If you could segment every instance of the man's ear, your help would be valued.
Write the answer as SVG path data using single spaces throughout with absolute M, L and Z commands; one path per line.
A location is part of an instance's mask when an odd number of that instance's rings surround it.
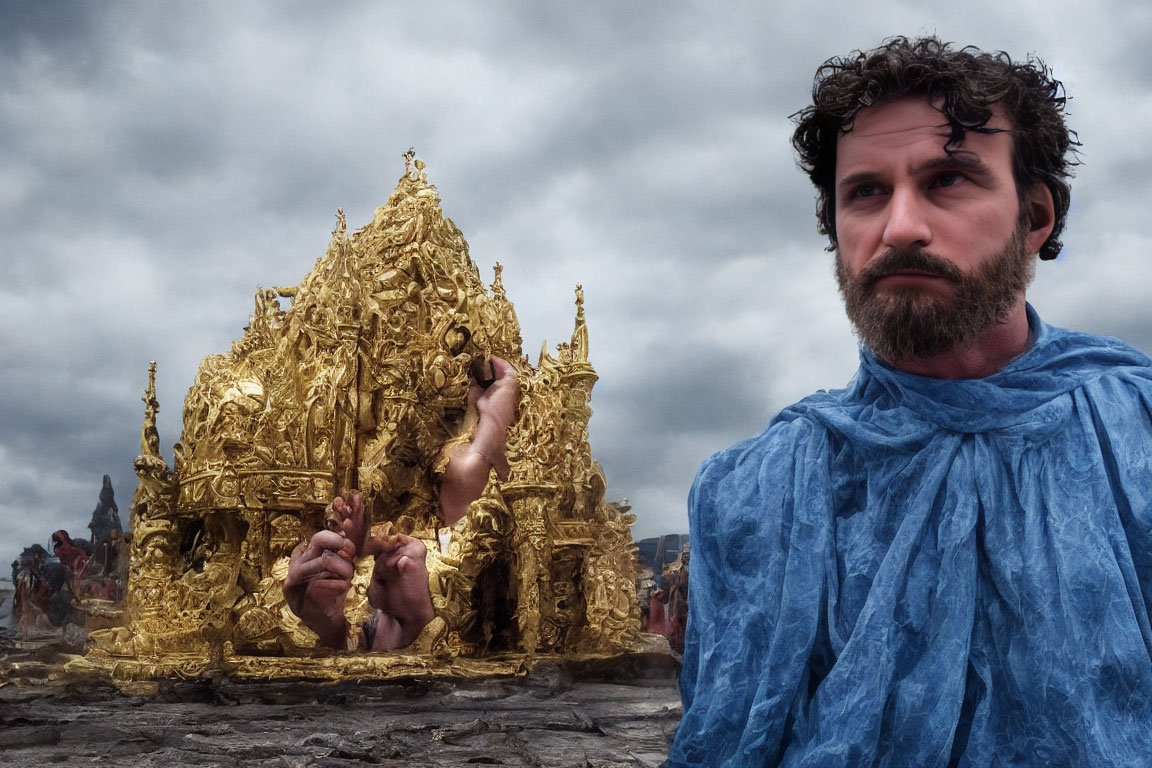
M 1035 182 L 1023 201 L 1025 217 L 1027 224 L 1026 246 L 1028 254 L 1037 254 L 1051 233 L 1055 222 L 1055 212 L 1053 199 L 1051 191 L 1044 182 Z

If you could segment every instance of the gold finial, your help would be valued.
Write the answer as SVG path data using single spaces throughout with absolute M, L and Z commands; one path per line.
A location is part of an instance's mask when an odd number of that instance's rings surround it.
M 412 182 L 421 182 L 428 183 L 424 172 L 426 165 L 423 161 L 417 158 L 414 148 L 411 147 L 402 155 L 405 161 L 405 177 Z
M 491 286 L 491 289 L 495 297 L 499 299 L 505 299 L 506 295 L 502 280 L 502 276 L 503 266 L 497 261 L 494 266 L 494 280 Z
M 157 364 L 155 360 L 149 361 L 149 378 L 147 388 L 142 400 L 146 405 L 146 413 L 154 416 L 155 411 L 158 410 L 158 402 L 156 398 L 155 379 L 157 368 Z
M 584 304 L 584 295 L 582 285 L 577 283 L 575 287 L 575 293 L 576 315 L 572 337 L 568 349 L 571 361 L 588 363 L 588 332 L 585 319 Z
M 337 212 L 337 227 L 333 234 L 345 234 L 347 227 L 345 214 L 342 207 L 338 207 Z
M 143 456 L 159 456 L 159 440 L 156 422 L 156 417 L 159 407 L 155 386 L 155 380 L 157 364 L 154 360 L 149 362 L 149 380 L 147 388 L 142 399 L 146 406 L 144 420 L 141 433 L 141 450 Z

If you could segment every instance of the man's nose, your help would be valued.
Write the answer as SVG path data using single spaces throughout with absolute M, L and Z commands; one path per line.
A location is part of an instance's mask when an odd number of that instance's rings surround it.
M 928 218 L 927 203 L 914 190 L 898 189 L 892 193 L 888 207 L 888 214 L 883 237 L 885 246 L 891 248 L 928 247 L 932 239 L 932 232 Z

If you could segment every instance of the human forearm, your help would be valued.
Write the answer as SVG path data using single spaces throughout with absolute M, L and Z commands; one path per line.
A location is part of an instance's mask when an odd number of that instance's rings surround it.
M 496 357 L 491 358 L 496 380 L 485 390 L 474 384 L 469 396 L 469 417 L 476 419 L 471 440 L 465 445 L 456 446 L 450 455 L 448 464 L 441 479 L 440 500 L 444 525 L 451 525 L 465 515 L 470 504 L 482 495 L 489 479 L 490 469 L 495 469 L 500 479 L 508 479 L 509 465 L 506 455 L 507 430 L 514 423 L 519 395 L 519 385 L 514 371 L 508 363 Z
M 447 468 L 441 482 L 440 499 L 443 524 L 452 525 L 466 514 L 470 504 L 481 496 L 488 481 L 491 463 L 486 456 L 474 450 L 471 444 L 458 447 L 452 454 Z

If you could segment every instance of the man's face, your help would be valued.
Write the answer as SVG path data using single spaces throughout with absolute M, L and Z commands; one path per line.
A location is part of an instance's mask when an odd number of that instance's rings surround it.
M 1005 318 L 1021 302 L 1033 272 L 1033 255 L 1047 235 L 1032 231 L 1022 219 L 1012 169 L 1012 134 L 967 132 L 962 143 L 943 151 L 951 131 L 944 117 L 925 99 L 905 98 L 860 111 L 852 130 L 838 140 L 834 191 L 838 245 L 836 272 L 849 316 L 867 347 L 889 363 L 939 354 L 968 341 Z M 1009 129 L 1007 118 L 997 111 L 988 126 Z

